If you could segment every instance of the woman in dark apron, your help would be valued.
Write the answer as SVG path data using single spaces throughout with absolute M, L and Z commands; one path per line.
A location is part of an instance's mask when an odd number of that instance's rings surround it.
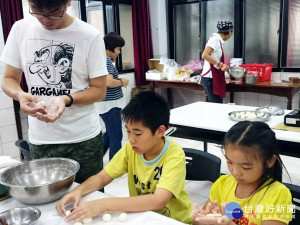
M 220 21 L 217 23 L 218 33 L 214 33 L 209 39 L 206 44 L 202 57 L 204 60 L 204 64 L 202 74 L 200 74 L 201 78 L 201 84 L 203 87 L 207 97 L 208 102 L 223 103 L 223 99 L 226 94 L 226 85 L 224 72 L 228 70 L 228 66 L 224 62 L 224 54 L 223 47 L 224 41 L 226 41 L 231 37 L 233 30 L 233 26 L 232 22 L 228 21 Z

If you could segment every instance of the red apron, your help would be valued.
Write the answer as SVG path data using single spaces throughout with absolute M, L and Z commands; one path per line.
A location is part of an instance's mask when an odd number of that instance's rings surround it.
M 199 75 L 202 77 L 208 73 L 210 71 L 212 72 L 213 86 L 213 94 L 217 95 L 223 98 L 226 96 L 226 85 L 225 76 L 225 72 L 220 69 L 216 69 L 210 62 L 210 70 L 206 73 L 202 75 Z M 222 52 L 221 62 L 224 63 L 224 53 L 221 42 L 220 43 L 220 44 Z

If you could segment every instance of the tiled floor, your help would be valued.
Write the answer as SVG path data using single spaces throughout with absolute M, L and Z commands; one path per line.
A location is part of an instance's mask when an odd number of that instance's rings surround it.
M 202 206 L 207 200 L 209 195 L 209 191 L 212 183 L 208 181 L 202 181 L 198 182 L 194 181 L 186 181 L 186 189 L 189 195 L 192 202 Z M 127 175 L 125 175 L 120 178 L 115 180 L 105 188 L 105 193 L 115 196 L 129 196 L 127 184 Z M 281 156 L 284 163 L 291 178 L 293 184 L 300 185 L 300 160 L 297 158 L 289 157 L 285 156 Z M 220 157 L 222 162 L 221 167 L 221 173 L 229 174 L 229 172 L 226 165 L 226 161 L 219 146 L 214 144 L 208 144 L 209 152 Z M 203 149 L 203 143 L 199 141 L 195 141 L 173 137 L 170 137 L 174 140 L 182 146 L 182 147 L 198 149 L 200 150 Z M 108 160 L 108 153 L 104 157 L 104 164 L 107 164 Z M 126 131 L 124 129 L 124 136 L 123 140 L 124 144 L 127 139 Z M 290 183 L 289 179 L 284 175 L 283 181 Z

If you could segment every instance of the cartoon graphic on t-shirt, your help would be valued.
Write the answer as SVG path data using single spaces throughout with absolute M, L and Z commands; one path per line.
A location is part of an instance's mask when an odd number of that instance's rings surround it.
M 61 82 L 65 85 L 66 88 L 71 89 L 72 87 L 71 75 L 72 73 L 72 63 L 74 51 L 74 47 L 68 44 L 61 44 L 56 47 L 54 53 L 53 60 L 53 64 L 56 65 L 56 73 L 58 73 L 61 78 Z
M 38 47 L 35 40 L 27 40 L 27 52 L 28 58 L 33 59 L 27 62 L 27 69 L 29 81 L 30 86 L 34 87 L 31 91 L 32 93 L 33 89 L 36 95 L 56 95 L 62 91 L 67 91 L 67 89 L 72 89 L 72 66 L 74 51 L 74 45 L 59 42 L 43 40 L 40 41 Z M 49 94 L 42 94 L 47 93 Z

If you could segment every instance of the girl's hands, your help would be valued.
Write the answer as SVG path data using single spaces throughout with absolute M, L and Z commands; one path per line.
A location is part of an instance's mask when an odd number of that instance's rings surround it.
M 212 203 L 208 203 L 205 210 L 200 208 L 198 205 L 194 204 L 195 209 L 192 214 L 192 216 L 194 219 L 194 225 L 212 225 L 216 224 L 225 225 L 234 225 L 235 223 L 229 218 L 225 215 L 225 208 L 226 204 L 225 202 L 223 203 L 221 209 L 219 206 L 217 201 L 216 200 Z M 205 216 L 210 213 L 215 214 L 222 214 L 222 216 L 214 217 Z

